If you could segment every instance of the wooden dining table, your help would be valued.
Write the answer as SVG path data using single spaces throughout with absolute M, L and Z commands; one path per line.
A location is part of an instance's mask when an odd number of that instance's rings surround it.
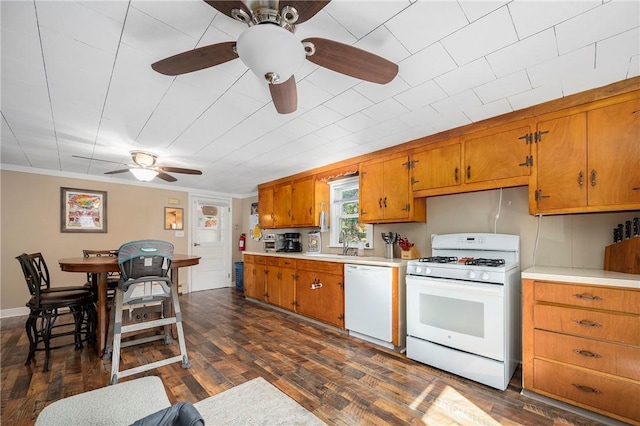
M 98 354 L 102 357 L 106 352 L 109 324 L 109 318 L 107 302 L 107 277 L 109 272 L 119 272 L 119 268 L 117 257 L 109 256 L 97 256 L 95 257 L 80 257 L 59 259 L 58 261 L 62 271 L 71 272 L 91 273 L 97 275 L 97 322 Z M 178 286 L 178 268 L 192 266 L 199 264 L 200 257 L 181 254 L 173 254 L 170 275 L 173 285 Z

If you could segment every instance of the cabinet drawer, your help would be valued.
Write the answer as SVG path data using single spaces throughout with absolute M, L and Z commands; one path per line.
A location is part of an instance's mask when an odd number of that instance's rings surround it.
M 583 309 L 548 305 L 536 304 L 533 309 L 535 329 L 542 329 L 580 336 L 589 337 L 640 346 L 640 317 L 631 315 L 595 311 Z
M 344 265 L 341 263 L 321 261 L 309 260 L 297 260 L 297 268 L 300 269 L 309 270 L 328 273 L 333 274 L 343 274 Z
M 540 330 L 534 330 L 534 353 L 536 357 L 542 357 L 599 371 L 640 381 L 640 347 L 636 347 L 599 341 Z
M 564 284 L 540 281 L 535 281 L 534 286 L 534 296 L 537 301 L 541 301 L 607 310 L 631 313 L 636 314 L 640 314 L 640 291 L 608 288 L 584 285 L 576 285 Z
M 640 384 L 587 372 L 580 369 L 536 359 L 534 363 L 534 388 L 557 396 L 569 402 L 574 401 L 587 407 L 591 407 L 629 419 L 640 422 Z
M 296 260 L 291 258 L 281 257 L 277 259 L 279 260 L 278 265 L 278 266 L 288 268 L 295 268 L 296 266 Z
M 278 266 L 279 264 L 279 259 L 278 257 L 274 257 L 268 256 L 270 257 L 266 257 L 266 265 L 271 266 Z

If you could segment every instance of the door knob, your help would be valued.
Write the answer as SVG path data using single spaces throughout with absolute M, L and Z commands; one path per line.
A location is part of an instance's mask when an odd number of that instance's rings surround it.
M 198 243 L 194 243 L 194 245 L 193 243 L 194 247 L 200 246 L 202 244 Z

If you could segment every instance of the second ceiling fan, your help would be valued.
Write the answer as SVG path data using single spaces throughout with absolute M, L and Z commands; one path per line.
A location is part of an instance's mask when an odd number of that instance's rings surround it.
M 330 0 L 316 1 L 294 0 L 228 1 L 206 0 L 204 1 L 225 15 L 247 24 L 248 28 L 241 33 L 237 41 L 224 42 L 198 48 L 172 56 L 152 64 L 152 68 L 159 73 L 174 76 L 204 69 L 224 63 L 239 57 L 254 73 L 268 82 L 272 99 L 277 111 L 282 114 L 293 113 L 297 108 L 297 90 L 294 74 L 302 65 L 305 59 L 328 69 L 363 80 L 381 84 L 389 83 L 398 74 L 398 66 L 382 57 L 346 44 L 322 38 L 310 38 L 300 41 L 294 35 L 297 25 L 311 19 L 328 4 Z

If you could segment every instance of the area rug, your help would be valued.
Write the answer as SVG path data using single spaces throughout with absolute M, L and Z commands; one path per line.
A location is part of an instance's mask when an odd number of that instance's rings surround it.
M 259 377 L 250 381 L 198 402 L 193 405 L 200 412 L 207 425 L 266 425 L 270 426 L 281 425 L 316 425 L 320 426 L 325 424 L 313 414 L 261 377 Z

